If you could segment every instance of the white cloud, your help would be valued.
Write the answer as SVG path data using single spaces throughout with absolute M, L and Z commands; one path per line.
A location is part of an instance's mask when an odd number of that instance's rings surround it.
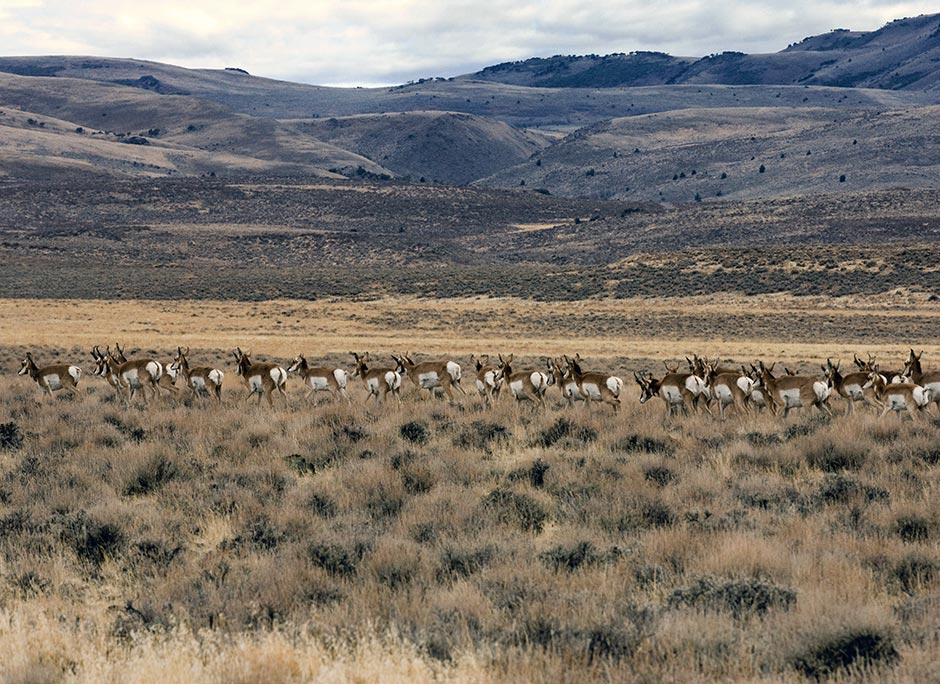
M 658 50 L 678 55 L 699 56 L 725 50 L 771 53 L 805 37 L 839 27 L 870 31 L 895 18 L 936 11 L 933 3 L 872 0 L 848 3 L 837 0 L 781 2 L 762 0 L 715 3 L 702 0 L 678 0 L 667 5 L 651 0 L 550 0 L 509 3 L 504 0 L 446 0 L 430 3 L 413 0 L 348 0 L 260 1 L 240 4 L 215 0 L 170 0 L 149 4 L 128 1 L 0 0 L 0 44 L 6 54 L 83 54 L 160 60 L 191 67 L 241 66 L 258 75 L 317 83 L 396 83 L 427 76 L 454 75 L 499 62 L 537 56 Z

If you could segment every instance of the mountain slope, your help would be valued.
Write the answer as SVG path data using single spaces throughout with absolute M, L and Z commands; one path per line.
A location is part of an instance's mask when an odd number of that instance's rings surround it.
M 295 122 L 295 128 L 307 132 L 317 138 L 373 159 L 402 176 L 422 177 L 442 183 L 465 184 L 523 161 L 551 144 L 551 139 L 545 135 L 513 128 L 502 122 L 468 114 L 447 112 L 410 112 L 308 120 Z
M 543 188 L 555 194 L 623 200 L 652 200 L 681 203 L 703 200 L 793 196 L 824 192 L 839 193 L 894 187 L 936 187 L 940 182 L 940 106 L 905 110 L 857 112 L 825 108 L 753 108 L 685 110 L 635 117 L 619 118 L 578 131 L 530 161 L 478 182 L 483 185 L 506 188 L 518 187 Z
M 807 38 L 778 53 L 749 55 L 735 52 L 726 52 L 697 59 L 646 52 L 600 56 L 559 56 L 498 64 L 459 78 L 503 83 L 523 86 L 592 88 L 626 86 L 682 84 L 737 85 L 784 85 L 801 84 L 920 91 L 940 88 L 940 13 L 896 20 L 876 31 L 854 32 L 842 29 Z

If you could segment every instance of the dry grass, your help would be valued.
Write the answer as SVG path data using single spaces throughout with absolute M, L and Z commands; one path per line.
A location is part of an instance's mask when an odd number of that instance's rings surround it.
M 906 354 L 906 327 L 912 319 L 927 323 L 940 316 L 940 306 L 922 300 L 801 298 L 771 296 L 735 299 L 704 297 L 586 301 L 559 303 L 488 297 L 435 300 L 407 297 L 390 297 L 360 301 L 330 299 L 318 301 L 276 300 L 261 302 L 215 301 L 128 301 L 0 299 L 0 317 L 17 322 L 0 330 L 0 345 L 40 344 L 58 347 L 87 346 L 116 341 L 143 349 L 174 349 L 179 344 L 200 348 L 246 348 L 286 359 L 302 352 L 312 356 L 344 354 L 351 350 L 413 351 L 460 356 L 499 352 L 535 356 L 577 352 L 594 359 L 675 359 L 693 353 L 746 360 L 760 357 L 815 365 L 829 357 L 849 362 L 853 353 L 872 352 L 885 364 Z M 897 329 L 897 343 L 854 344 L 845 340 L 845 331 L 862 331 L 876 327 Z M 721 336 L 702 334 L 710 316 L 734 316 Z M 624 335 L 618 323 L 638 319 L 660 334 Z M 931 358 L 940 357 L 940 344 L 917 345 Z M 766 338 L 747 334 L 749 323 L 768 333 Z M 787 335 L 782 342 L 770 330 Z M 829 334 L 818 334 L 824 324 Z M 572 335 L 578 340 L 573 350 Z
M 304 404 L 294 380 L 288 405 L 274 408 L 242 404 L 231 372 L 222 406 L 162 399 L 147 411 L 139 404 L 124 408 L 104 383 L 85 379 L 80 399 L 39 402 L 37 388 L 25 378 L 8 381 L 0 392 L 0 681 L 546 681 L 803 681 L 807 676 L 845 681 L 923 681 L 937 674 L 940 511 L 932 494 L 940 484 L 939 422 L 877 421 L 869 414 L 830 420 L 808 414 L 787 422 L 765 415 L 719 421 L 698 415 L 663 422 L 661 406 L 639 406 L 629 385 L 618 417 L 605 408 L 564 410 L 554 387 L 546 412 L 512 405 L 506 398 L 486 413 L 476 397 L 362 408 L 362 388 L 354 387 L 355 406 Z M 39 358 L 78 360 L 79 349 L 37 349 Z M 193 358 L 224 361 L 226 352 L 194 348 Z M 0 362 L 9 369 L 21 350 L 5 347 Z

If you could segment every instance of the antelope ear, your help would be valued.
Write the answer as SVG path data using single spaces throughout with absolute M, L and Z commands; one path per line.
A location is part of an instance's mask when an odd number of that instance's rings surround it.
M 635 370 L 633 374 L 636 381 L 641 387 L 645 385 L 643 380 Z

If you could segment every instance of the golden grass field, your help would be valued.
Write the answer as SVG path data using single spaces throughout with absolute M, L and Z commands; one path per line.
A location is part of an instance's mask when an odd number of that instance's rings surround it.
M 934 410 L 920 421 L 842 415 L 844 403 L 832 400 L 837 416 L 681 416 L 664 421 L 661 403 L 640 405 L 629 371 L 695 352 L 736 360 L 777 359 L 812 370 L 825 357 L 876 351 L 886 364 L 901 361 L 906 345 L 853 345 L 813 337 L 813 316 L 842 317 L 853 324 L 940 312 L 923 301 L 884 311 L 864 302 L 818 302 L 800 309 L 801 300 L 596 302 L 567 305 L 484 299 L 441 301 L 390 299 L 370 302 L 185 302 L 1 301 L 0 356 L 5 383 L 0 386 L 0 682 L 650 682 L 933 681 L 940 675 L 940 421 Z M 297 379 L 273 409 L 246 402 L 229 357 L 234 345 L 283 362 L 298 352 L 350 366 L 349 349 L 455 356 L 463 363 L 468 396 L 451 401 L 416 398 L 407 382 L 403 405 L 363 405 L 364 389 L 351 379 L 352 406 L 304 403 Z M 222 405 L 168 396 L 127 405 L 101 379 L 83 377 L 78 398 L 42 399 L 30 379 L 13 377 L 27 346 L 41 363 L 74 362 L 90 370 L 89 346 L 115 342 L 166 358 L 178 344 L 192 347 L 191 363 L 219 363 L 227 374 Z M 565 408 L 555 387 L 543 412 L 502 398 L 487 412 L 473 389 L 467 355 L 499 351 L 538 363 L 540 355 L 581 352 L 593 367 L 614 369 L 628 379 L 617 416 L 607 406 Z M 780 343 L 730 333 L 721 341 L 698 338 L 693 326 L 668 339 L 622 339 L 591 327 L 591 317 L 707 315 L 723 308 L 755 317 L 802 315 L 797 342 Z M 917 344 L 928 367 L 940 366 L 938 346 Z
M 898 343 L 847 344 L 841 333 L 863 334 L 867 324 L 878 322 L 890 328 L 893 319 L 940 320 L 940 306 L 920 298 L 800 298 L 781 296 L 749 297 L 714 296 L 681 298 L 598 300 L 562 303 L 486 297 L 434 300 L 405 297 L 391 297 L 362 301 L 338 299 L 320 301 L 276 300 L 261 302 L 213 301 L 124 301 L 0 299 L 0 317 L 16 323 L 0 328 L 0 346 L 32 344 L 82 348 L 118 341 L 127 346 L 169 353 L 178 345 L 209 349 L 241 347 L 269 357 L 291 358 L 299 352 L 313 356 L 342 354 L 355 350 L 403 351 L 460 356 L 498 352 L 534 356 L 580 353 L 594 359 L 676 359 L 692 353 L 746 361 L 761 357 L 788 362 L 820 362 L 829 357 L 850 360 L 853 353 L 871 352 L 887 362 L 890 357 L 904 355 L 909 338 L 906 320 L 897 321 Z M 605 328 L 605 321 L 641 317 L 667 322 L 681 316 L 673 335 L 624 337 Z M 720 338 L 702 335 L 695 324 L 717 314 L 744 317 L 744 328 L 728 328 Z M 745 326 L 748 318 L 786 334 L 786 342 L 751 336 Z M 940 356 L 940 345 L 933 339 L 915 340 L 930 356 Z M 814 329 L 814 319 L 825 318 L 832 331 L 822 339 Z

